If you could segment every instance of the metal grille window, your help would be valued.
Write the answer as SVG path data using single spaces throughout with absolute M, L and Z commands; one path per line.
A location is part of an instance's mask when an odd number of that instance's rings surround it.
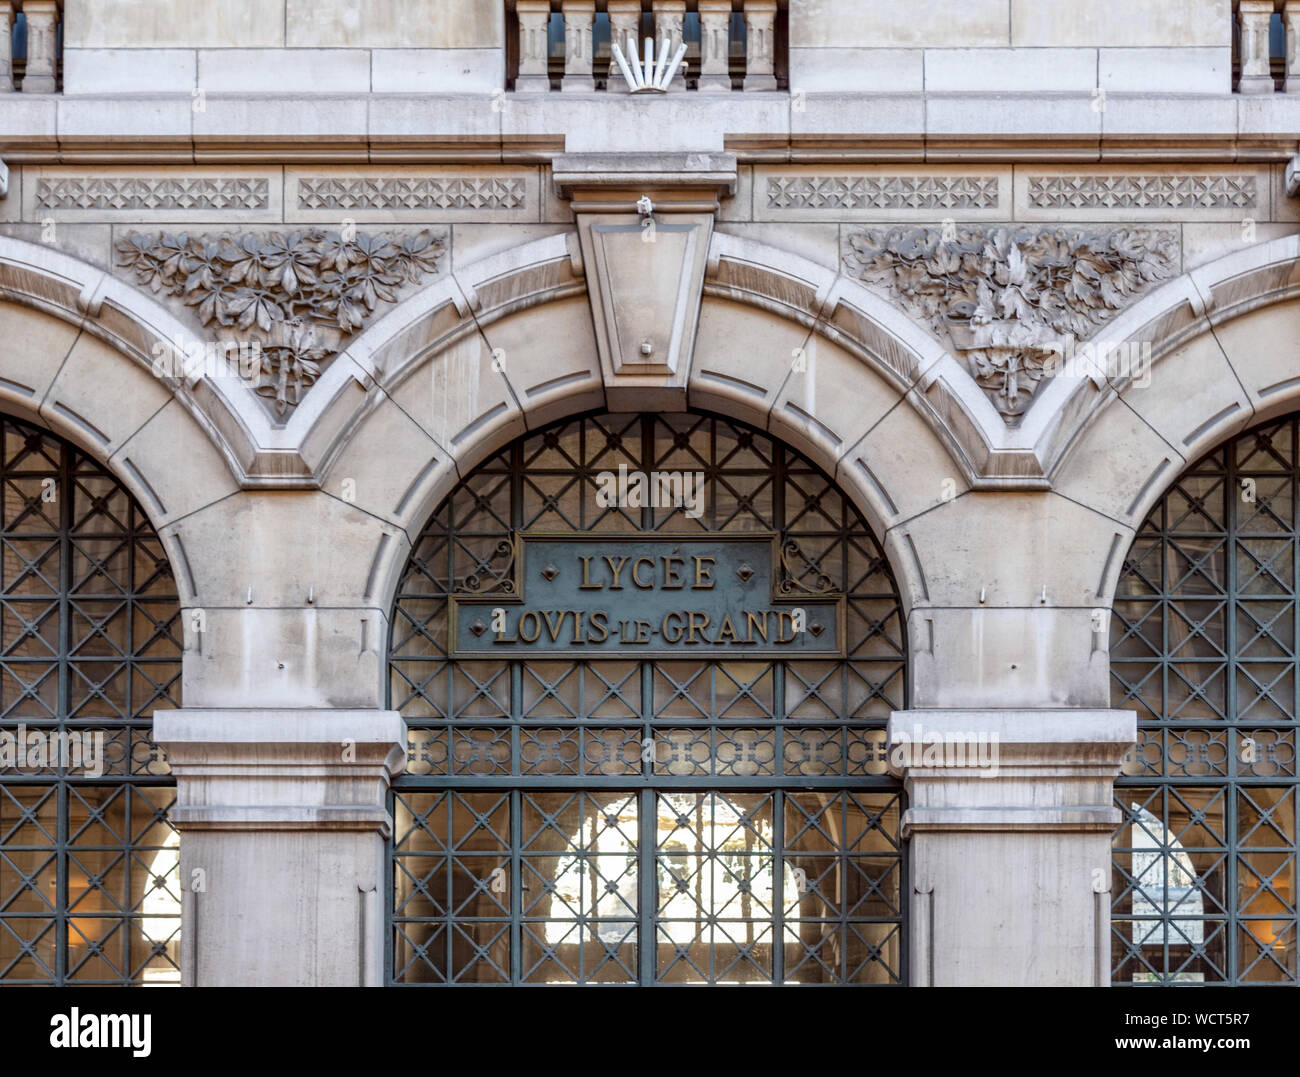
M 1113 978 L 1116 983 L 1296 984 L 1297 980 L 1296 849 L 1297 825 L 1297 630 L 1300 626 L 1297 482 L 1300 477 L 1299 417 L 1293 416 L 1259 426 L 1202 458 L 1183 475 L 1144 522 L 1127 557 L 1115 600 L 1111 650 L 1114 706 L 1137 709 L 1140 734 L 1115 790 L 1125 821 L 1115 839 L 1112 938 Z
M 43 430 L 0 416 L 0 567 L 3 573 L 0 606 L 0 984 L 177 984 L 180 907 L 176 834 L 166 816 L 175 796 L 164 758 L 150 739 L 150 714 L 155 707 L 180 706 L 181 652 L 178 597 L 161 543 L 137 504 L 109 473 L 78 449 Z
M 885 773 L 885 722 L 904 701 L 904 636 L 898 593 L 881 549 L 849 502 L 817 468 L 761 433 L 729 420 L 689 414 L 594 416 L 566 422 L 521 440 L 480 467 L 445 500 L 422 533 L 400 584 L 392 624 L 390 694 L 409 726 L 408 772 L 395 782 L 389 976 L 397 984 L 774 982 L 888 984 L 903 981 L 900 786 Z M 846 658 L 835 660 L 580 660 L 553 654 L 534 661 L 451 659 L 447 601 L 454 593 L 490 593 L 513 573 L 514 536 L 526 530 L 621 536 L 685 531 L 731 534 L 775 532 L 791 550 L 791 586 L 823 586 L 846 594 Z M 602 505 L 600 477 L 623 466 L 630 473 L 689 472 L 703 475 L 703 499 L 692 505 Z

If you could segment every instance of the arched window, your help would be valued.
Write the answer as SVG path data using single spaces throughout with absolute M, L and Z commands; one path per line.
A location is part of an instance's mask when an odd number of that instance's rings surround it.
M 181 650 L 178 597 L 161 541 L 132 497 L 101 465 L 59 437 L 20 421 L 0 416 L 0 640 L 0 984 L 178 984 L 179 888 L 174 832 L 167 819 L 175 795 L 165 761 L 149 736 L 153 709 L 180 705 Z
M 847 499 L 817 468 L 764 434 L 731 420 L 688 414 L 589 416 L 527 436 L 482 465 L 443 502 L 421 534 L 399 586 L 391 629 L 391 702 L 409 722 L 408 770 L 395 783 L 389 979 L 396 984 L 751 982 L 892 984 L 903 981 L 901 791 L 885 769 L 884 734 L 889 712 L 904 705 L 904 631 L 896 586 L 877 541 Z M 558 533 L 566 541 L 649 543 L 666 535 L 771 536 L 783 553 L 777 568 L 792 595 L 843 595 L 842 656 L 693 658 L 687 646 L 642 661 L 627 652 L 595 659 L 567 646 L 529 657 L 456 657 L 449 611 L 458 593 L 478 598 L 469 629 L 491 639 L 492 595 L 511 601 L 522 536 Z M 619 474 L 676 483 L 677 498 L 608 497 Z M 563 569 L 532 560 L 519 587 L 538 587 Z M 624 599 L 627 618 L 653 596 Z M 742 562 L 729 566 L 744 581 L 757 570 Z
M 1117 984 L 1169 983 L 1292 984 L 1297 982 L 1296 854 L 1297 818 L 1296 742 L 1300 684 L 1297 672 L 1300 560 L 1297 482 L 1300 475 L 1298 416 L 1263 423 L 1202 458 L 1179 479 L 1144 522 L 1127 557 L 1115 599 L 1111 649 L 1113 705 L 1138 710 L 1139 741 L 1117 782 L 1116 797 L 1125 821 L 1115 839 L 1112 929 L 1113 980 Z

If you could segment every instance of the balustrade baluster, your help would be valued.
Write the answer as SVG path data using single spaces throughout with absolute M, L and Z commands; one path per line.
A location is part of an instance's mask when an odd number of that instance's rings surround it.
M 747 36 L 746 73 L 743 83 L 743 91 L 775 90 L 777 86 L 775 75 L 775 18 L 777 10 L 776 0 L 745 0 L 744 9 Z

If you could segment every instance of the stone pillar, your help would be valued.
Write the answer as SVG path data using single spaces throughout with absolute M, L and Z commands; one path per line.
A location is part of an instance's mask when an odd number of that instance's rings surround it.
M 629 94 L 630 90 L 613 56 L 612 44 L 617 43 L 630 63 L 628 39 L 631 38 L 635 43 L 632 50 L 639 53 L 640 43 L 641 0 L 608 0 L 607 9 L 611 27 L 611 52 L 607 87 L 610 92 Z
M 1238 92 L 1245 94 L 1273 93 L 1275 89 L 1269 66 L 1269 23 L 1274 7 L 1273 0 L 1239 0 L 1239 15 L 1241 73 Z
M 701 26 L 701 65 L 698 87 L 700 91 L 728 92 L 732 89 L 729 72 L 729 27 L 731 16 L 731 0 L 699 0 L 698 8 Z
M 595 5 L 593 0 L 563 0 L 562 7 L 565 30 L 565 63 L 561 89 L 567 92 L 592 92 L 595 87 L 593 71 L 593 32 Z
M 57 10 L 57 0 L 25 0 L 22 9 L 26 16 L 27 30 L 27 61 L 21 91 L 29 93 L 53 93 L 56 89 L 57 40 L 56 36 Z
M 909 843 L 910 982 L 915 986 L 1100 986 L 1110 984 L 1111 837 L 1121 818 L 1112 803 L 1112 782 L 1136 736 L 1136 714 L 1127 711 L 1044 709 L 1040 710 L 912 710 L 893 713 L 888 731 L 890 769 L 904 778 L 909 806 L 903 816 L 903 836 Z
M 1284 40 L 1285 44 L 1285 79 L 1283 89 L 1285 93 L 1300 93 L 1300 0 L 1286 0 L 1283 11 Z
M 547 92 L 550 88 L 548 73 L 548 26 L 550 14 L 550 0 L 516 0 L 516 10 L 519 26 L 519 68 L 515 83 L 515 92 Z
M 155 713 L 155 737 L 167 753 L 177 784 L 177 803 L 171 817 L 181 834 L 182 923 L 181 958 L 183 983 L 188 986 L 380 986 L 383 981 L 386 859 L 384 842 L 392 831 L 386 796 L 391 776 L 401 771 L 406 755 L 405 727 L 397 711 L 301 709 L 184 709 Z
M 743 91 L 775 90 L 777 86 L 775 75 L 775 50 L 774 31 L 777 8 L 776 0 L 745 0 L 744 9 L 747 36 L 746 73 L 743 83 Z
M 666 38 L 669 42 L 668 57 L 672 57 L 682 43 L 685 0 L 654 0 L 653 4 L 655 48 L 657 57 L 661 41 Z M 684 59 L 667 88 L 670 92 L 686 90 L 685 74 L 686 63 Z
M 12 68 L 12 39 L 13 5 L 9 0 L 0 0 L 0 93 L 14 91 Z

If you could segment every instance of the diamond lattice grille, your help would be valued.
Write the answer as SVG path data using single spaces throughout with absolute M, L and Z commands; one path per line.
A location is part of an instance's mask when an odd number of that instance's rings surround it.
M 447 497 L 423 530 L 399 587 L 391 634 L 390 699 L 409 722 L 408 770 L 395 784 L 390 978 L 398 984 L 783 982 L 885 984 L 902 982 L 902 856 L 899 785 L 885 773 L 884 732 L 890 711 L 904 706 L 904 636 L 898 593 L 881 548 L 847 500 L 818 469 L 766 436 L 738 423 L 690 413 L 671 415 L 597 415 L 562 423 L 518 442 L 482 465 Z M 798 545 L 790 571 L 804 587 L 826 585 L 847 595 L 846 660 L 593 660 L 551 654 L 538 660 L 452 660 L 448 640 L 448 598 L 455 593 L 492 593 L 513 572 L 511 537 L 523 529 L 595 534 L 774 532 Z M 599 476 L 623 466 L 630 472 L 690 472 L 704 475 L 703 507 L 601 504 Z
M 179 982 L 180 889 L 176 834 L 167 819 L 175 796 L 166 761 L 150 737 L 150 717 L 154 708 L 180 706 L 181 646 L 180 610 L 170 568 L 157 534 L 126 490 L 96 462 L 56 436 L 16 420 L 0 416 L 0 731 L 23 754 L 0 766 L 0 984 L 162 984 Z
M 1112 705 L 1137 710 L 1140 735 L 1115 789 L 1124 822 L 1114 841 L 1112 937 L 1113 981 L 1118 984 L 1295 984 L 1297 980 L 1296 850 L 1297 818 L 1296 782 L 1298 577 L 1297 481 L 1300 476 L 1296 415 L 1256 427 L 1206 456 L 1184 473 L 1142 524 L 1124 564 L 1111 619 Z

